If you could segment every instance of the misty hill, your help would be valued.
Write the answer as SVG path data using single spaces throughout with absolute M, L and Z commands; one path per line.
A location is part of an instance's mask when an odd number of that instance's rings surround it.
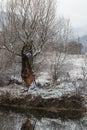
M 84 37 L 82 36 L 87 35 L 87 26 L 82 26 L 84 27 L 74 28 L 73 29 L 75 37 Z
M 87 35 L 83 35 L 85 36 L 80 37 L 80 42 L 85 46 L 87 46 Z
M 83 45 L 82 53 L 83 51 L 83 53 L 87 53 L 87 35 L 85 35 L 81 37 L 80 36 L 80 40 L 79 38 L 81 44 Z

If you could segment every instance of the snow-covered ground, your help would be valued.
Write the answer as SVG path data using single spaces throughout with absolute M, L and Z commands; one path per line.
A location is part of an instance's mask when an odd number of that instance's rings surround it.
M 35 87 L 34 89 L 30 89 L 28 92 L 22 93 L 21 93 L 23 88 L 24 90 L 25 88 L 23 86 L 14 84 L 8 86 L 2 87 L 0 89 L 0 96 L 1 94 L 5 95 L 3 94 L 8 93 L 13 97 L 18 97 L 20 98 L 26 95 L 31 93 L 33 96 L 40 95 L 44 98 L 52 98 L 50 97 L 58 98 L 62 96 L 63 95 L 68 94 L 72 94 L 77 92 L 78 91 L 82 91 L 80 90 L 79 90 L 79 86 L 81 89 L 81 85 L 83 81 L 84 76 L 83 73 L 82 67 L 84 67 L 85 73 L 87 69 L 85 57 L 81 56 L 73 55 L 68 55 L 68 56 L 64 62 L 63 64 L 64 64 L 62 68 L 64 70 L 62 71 L 68 72 L 69 76 L 68 79 L 69 77 L 68 81 L 64 80 L 68 77 L 65 77 L 65 79 L 61 77 L 58 79 L 58 83 L 54 84 L 56 83 L 52 84 L 51 77 L 51 76 L 48 70 L 48 73 L 47 70 L 39 73 L 38 77 L 36 78 L 36 82 L 40 84 L 42 84 L 40 85 L 44 87 Z M 86 94 L 86 90 L 85 88 L 85 92 Z M 49 85 L 49 87 L 46 86 Z
M 65 59 L 62 63 L 62 64 L 58 69 L 59 73 L 61 73 L 58 80 L 58 82 L 61 78 L 68 78 L 67 76 L 73 80 L 77 78 L 78 79 L 82 79 L 84 75 L 83 72 L 84 71 L 86 75 L 87 69 L 87 57 L 84 55 L 67 55 L 66 54 Z M 58 60 L 60 62 L 59 65 L 61 62 L 63 60 L 60 60 L 64 58 L 64 54 L 60 54 L 63 55 L 58 57 L 60 58 L 54 58 L 56 57 L 54 52 L 51 56 L 49 53 L 49 56 L 46 57 L 45 62 L 42 63 L 42 68 L 40 69 L 43 69 L 39 71 L 39 75 L 36 79 L 38 82 L 42 84 L 42 87 L 44 83 L 46 82 L 48 83 L 52 81 L 50 81 L 52 78 L 52 65 L 57 63 Z M 68 72 L 68 76 L 67 74 Z M 47 54 L 48 55 L 48 52 Z M 64 76 L 65 74 L 65 77 Z
M 55 86 L 54 86 L 51 88 L 41 88 L 35 87 L 37 88 L 32 89 L 27 92 L 22 93 L 23 90 L 21 89 L 25 89 L 23 87 L 15 84 L 14 83 L 12 87 L 12 85 L 1 88 L 0 89 L 0 95 L 5 95 L 6 93 L 10 95 L 10 97 L 15 98 L 15 97 L 20 98 L 21 98 L 29 94 L 32 94 L 32 96 L 36 96 L 40 95 L 44 98 L 53 98 L 51 97 L 57 98 L 61 97 L 64 93 L 64 95 L 67 94 L 71 94 L 72 93 L 73 94 L 76 90 L 76 88 L 72 85 L 74 84 L 68 83 L 69 84 L 63 83 L 62 84 Z
M 70 75 L 70 77 L 74 79 L 76 78 L 80 79 L 78 78 L 83 78 L 83 69 L 84 67 L 85 71 L 87 71 L 87 67 L 86 60 L 87 60 L 85 56 L 84 54 L 84 56 L 80 55 L 79 56 L 77 55 L 72 55 L 68 56 L 65 62 L 68 68 L 70 64 L 71 65 L 70 69 L 68 71 Z

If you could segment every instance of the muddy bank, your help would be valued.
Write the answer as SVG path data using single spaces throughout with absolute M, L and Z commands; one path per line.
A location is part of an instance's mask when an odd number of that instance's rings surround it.
M 0 106 L 12 108 L 19 109 L 27 110 L 28 109 L 35 110 L 52 112 L 56 113 L 62 111 L 77 111 L 82 112 L 86 111 L 86 109 L 84 105 L 84 98 L 80 95 L 65 95 L 60 98 L 53 98 L 45 99 L 41 97 L 41 95 L 31 97 L 33 96 L 30 94 L 29 94 L 24 97 L 18 98 L 19 97 L 14 97 L 12 98 L 8 93 L 5 95 L 0 95 Z

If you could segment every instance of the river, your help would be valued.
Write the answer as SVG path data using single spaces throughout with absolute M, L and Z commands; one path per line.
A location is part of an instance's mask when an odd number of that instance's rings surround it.
M 64 119 L 62 114 L 62 116 L 55 116 L 55 115 L 50 113 L 48 114 L 40 112 L 35 111 L 33 112 L 34 111 L 31 112 L 30 110 L 26 112 L 27 111 L 22 111 L 18 110 L 18 111 L 13 110 L 9 110 L 5 108 L 5 110 L 2 108 L 0 108 L 0 130 L 87 130 L 87 113 L 84 113 L 83 116 L 79 117 L 80 118 L 75 118 L 75 116 L 74 117 L 74 118 L 69 116 L 69 118 L 67 117 L 66 119 L 64 115 Z M 73 115 L 76 115 L 75 114 L 74 112 Z

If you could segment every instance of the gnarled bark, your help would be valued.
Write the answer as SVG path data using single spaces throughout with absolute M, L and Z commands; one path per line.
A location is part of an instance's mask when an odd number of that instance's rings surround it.
M 31 45 L 27 45 L 27 44 L 23 46 L 22 53 L 22 67 L 21 76 L 24 81 L 26 85 L 26 87 L 30 87 L 31 83 L 33 82 L 33 78 L 32 65 L 33 58 L 32 55 L 32 46 Z

